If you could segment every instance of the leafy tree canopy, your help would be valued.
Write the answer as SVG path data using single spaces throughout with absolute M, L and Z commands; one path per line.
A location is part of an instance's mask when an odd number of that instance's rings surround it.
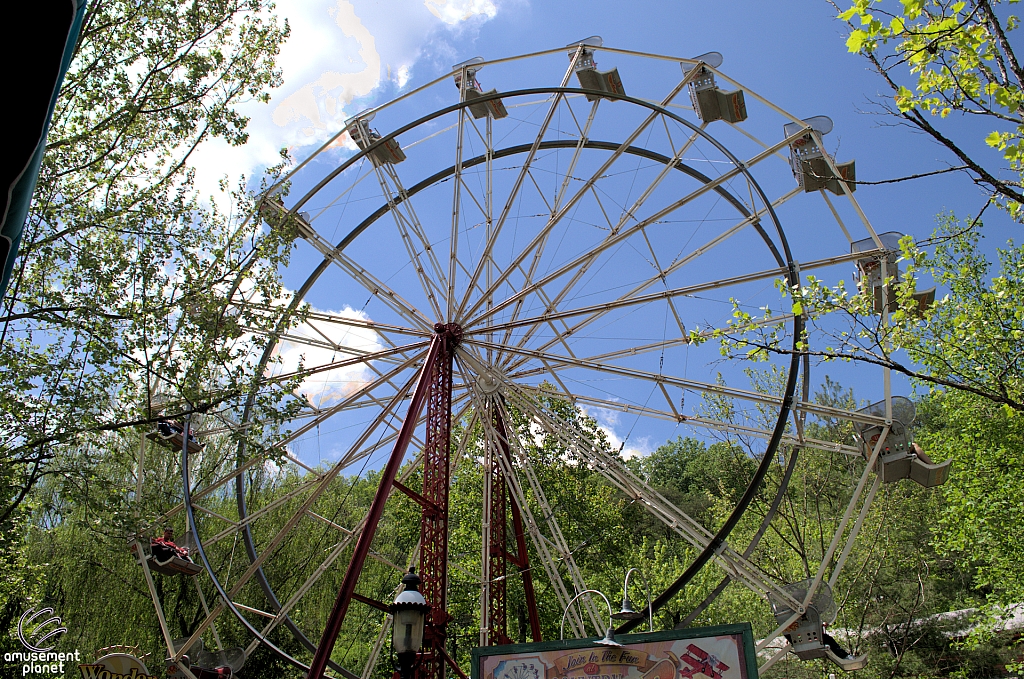
M 856 0 L 838 16 L 851 24 L 847 45 L 851 52 L 864 54 L 891 90 L 883 105 L 888 112 L 924 132 L 952 152 L 960 164 L 955 168 L 963 170 L 1018 222 L 1024 221 L 1024 71 L 1012 45 L 1012 33 L 1019 28 L 1019 18 L 1001 11 L 1000 0 Z M 961 130 L 946 120 L 954 113 L 983 117 L 992 128 L 983 141 L 998 151 L 1009 167 L 1005 169 L 983 155 L 975 153 Z

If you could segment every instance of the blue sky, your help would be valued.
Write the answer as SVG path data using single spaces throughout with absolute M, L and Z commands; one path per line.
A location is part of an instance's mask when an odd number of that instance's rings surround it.
M 606 45 L 665 54 L 694 55 L 716 50 L 724 55 L 723 71 L 796 114 L 828 114 L 837 125 L 829 141 L 857 159 L 858 175 L 867 181 L 940 168 L 953 160 L 945 150 L 903 128 L 883 127 L 884 118 L 863 113 L 872 110 L 869 100 L 885 88 L 863 59 L 845 50 L 845 24 L 835 19 L 832 7 L 823 0 L 804 0 L 770 3 L 735 0 L 720 2 L 530 2 L 526 0 L 290 0 L 281 0 L 276 11 L 291 22 L 292 36 L 280 55 L 285 84 L 273 93 L 271 104 L 250 106 L 252 142 L 235 157 L 224 157 L 223 150 L 212 147 L 196 161 L 202 177 L 257 170 L 261 164 L 276 162 L 276 150 L 287 145 L 299 159 L 353 112 L 394 96 L 398 82 L 409 88 L 448 71 L 452 64 L 477 55 L 494 58 L 558 46 L 594 34 L 602 36 Z M 858 197 L 877 214 L 915 234 L 930 232 L 935 212 L 945 208 L 968 214 L 982 205 L 977 190 L 961 179 L 949 177 L 863 190 Z M 968 148 L 996 160 L 997 152 L 984 147 L 979 136 Z M 319 108 L 319 120 L 308 117 L 311 90 Z M 327 99 L 355 101 L 328 107 Z
M 827 114 L 836 125 L 824 144 L 839 162 L 856 158 L 858 179 L 872 181 L 944 168 L 954 161 L 950 154 L 925 138 L 876 114 L 870 101 L 884 86 L 861 57 L 846 52 L 844 24 L 834 19 L 835 10 L 825 1 L 696 3 L 692 2 L 530 2 L 526 0 L 403 0 L 383 3 L 366 0 L 279 1 L 278 12 L 289 20 L 293 32 L 280 57 L 285 82 L 273 95 L 269 105 L 249 105 L 251 143 L 238 150 L 210 144 L 196 159 L 199 180 L 204 187 L 223 174 L 247 173 L 251 176 L 278 160 L 277 150 L 286 146 L 293 160 L 302 161 L 339 130 L 350 116 L 450 72 L 452 65 L 478 55 L 491 59 L 558 47 L 590 35 L 601 35 L 606 46 L 689 58 L 714 50 L 725 56 L 720 71 L 800 118 Z M 985 198 L 963 177 L 946 175 L 912 182 L 858 189 L 857 198 L 878 232 L 899 231 L 923 238 L 932 231 L 938 211 L 950 210 L 965 217 L 979 211 Z M 795 201 L 779 214 L 799 261 L 842 253 L 846 245 L 817 231 L 823 208 Z M 657 97 L 657 83 L 666 73 L 606 52 L 598 55 L 599 68 L 620 67 L 626 92 L 639 96 Z M 666 431 L 635 426 L 633 418 L 595 408 L 593 413 L 616 443 L 638 428 L 626 449 L 644 453 L 664 439 Z M 882 397 L 879 371 L 833 364 L 815 370 L 815 383 L 828 372 L 869 400 Z M 540 70 L 503 71 L 495 65 L 479 74 L 485 89 L 555 84 Z M 296 179 L 291 201 L 353 151 L 352 143 L 338 145 Z M 317 308 L 380 320 L 371 310 L 361 311 L 362 300 L 342 293 L 338 282 L 330 293 L 308 298 Z M 986 215 L 989 247 L 1002 242 L 1011 231 L 1010 221 L 993 210 Z M 757 119 L 753 106 L 749 129 L 770 143 L 783 138 L 779 120 Z M 995 161 L 997 152 L 982 145 L 982 128 L 964 138 L 967 149 Z M 794 180 L 783 168 L 766 185 L 771 198 L 792 187 Z M 295 269 L 307 272 L 319 256 L 309 248 L 298 250 Z M 409 120 L 381 115 L 373 124 L 385 133 Z M 294 348 L 290 363 L 302 352 L 310 363 L 316 350 Z M 707 380 L 721 367 L 707 363 L 700 371 Z M 906 380 L 895 379 L 894 394 L 910 391 Z M 436 108 L 455 102 L 457 93 L 450 87 L 450 100 L 435 99 Z M 297 288 L 303 277 L 286 273 L 286 284 Z M 422 114 L 427 108 L 406 108 L 409 116 Z

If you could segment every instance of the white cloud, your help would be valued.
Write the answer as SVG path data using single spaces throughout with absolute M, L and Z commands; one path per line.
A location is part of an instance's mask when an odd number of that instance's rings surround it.
M 291 35 L 277 59 L 285 83 L 271 94 L 270 104 L 251 102 L 239 106 L 240 112 L 249 117 L 249 141 L 244 147 L 231 147 L 221 140 L 210 140 L 195 151 L 190 162 L 196 171 L 196 183 L 205 196 L 219 193 L 217 182 L 226 175 L 233 181 L 240 174 L 251 176 L 280 161 L 279 150 L 286 147 L 293 158 L 301 158 L 338 131 L 346 119 L 408 85 L 416 63 L 428 51 L 435 57 L 450 50 L 443 33 L 459 28 L 469 20 L 472 25 L 495 17 L 498 10 L 493 0 L 396 0 L 386 3 L 372 3 L 368 0 L 279 0 L 276 12 L 290 23 Z
M 431 13 L 449 25 L 455 25 L 477 16 L 483 16 L 489 19 L 496 15 L 497 9 L 491 0 L 425 0 L 424 4 Z
M 583 413 L 596 421 L 599 429 L 607 436 L 609 444 L 612 450 L 617 451 L 621 449 L 621 457 L 625 459 L 631 459 L 635 457 L 644 457 L 653 452 L 654 447 L 649 436 L 635 437 L 631 435 L 625 446 L 623 446 L 623 438 L 614 430 L 621 422 L 621 411 L 590 406 L 582 408 Z
M 370 381 L 375 375 L 364 363 L 357 363 L 348 366 L 326 370 L 309 376 L 298 390 L 314 407 L 322 408 L 338 402 Z M 335 345 L 363 352 L 374 352 L 383 349 L 374 330 L 337 323 L 315 322 L 311 325 L 303 324 L 292 330 L 290 334 L 317 342 L 323 342 L 325 338 Z M 281 342 L 277 351 L 280 361 L 279 372 L 289 373 L 298 369 L 300 361 L 306 369 L 338 362 L 355 357 L 353 353 L 286 340 Z M 342 311 L 326 311 L 332 316 L 362 320 L 369 320 L 366 314 L 346 306 Z
M 356 98 L 368 95 L 378 86 L 381 74 L 381 58 L 376 48 L 374 36 L 369 32 L 357 15 L 353 4 L 347 0 L 336 0 L 336 4 L 327 12 L 343 35 L 355 41 L 357 59 L 353 59 L 350 53 L 347 66 L 354 67 L 350 70 L 325 70 L 314 80 L 307 82 L 280 101 L 273 109 L 272 120 L 277 127 L 287 128 L 296 122 L 303 126 L 302 132 L 306 136 L 314 136 L 317 130 L 336 130 L 347 115 L 345 108 Z M 315 32 L 320 32 L 320 26 L 310 27 Z
M 411 71 L 409 65 L 403 65 L 397 71 L 394 80 L 398 88 L 401 89 L 405 87 L 411 77 Z

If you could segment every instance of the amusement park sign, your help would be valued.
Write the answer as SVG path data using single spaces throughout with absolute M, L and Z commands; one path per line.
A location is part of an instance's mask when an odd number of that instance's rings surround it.
M 742 624 L 624 636 L 619 638 L 620 646 L 599 645 L 598 639 L 577 640 L 479 648 L 473 651 L 472 679 L 754 679 L 758 676 L 751 628 L 749 624 Z

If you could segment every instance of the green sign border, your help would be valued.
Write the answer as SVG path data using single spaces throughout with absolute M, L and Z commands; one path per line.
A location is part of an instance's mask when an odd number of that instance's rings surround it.
M 615 640 L 625 646 L 642 643 L 702 638 L 741 634 L 742 650 L 745 662 L 745 676 L 749 679 L 758 679 L 758 671 L 753 632 L 750 623 L 737 624 L 680 629 L 638 634 L 617 635 Z M 473 648 L 472 656 L 471 679 L 482 679 L 480 670 L 483 657 L 559 650 L 563 649 L 598 648 L 608 648 L 597 643 L 602 637 L 593 637 L 584 639 L 573 639 Z

